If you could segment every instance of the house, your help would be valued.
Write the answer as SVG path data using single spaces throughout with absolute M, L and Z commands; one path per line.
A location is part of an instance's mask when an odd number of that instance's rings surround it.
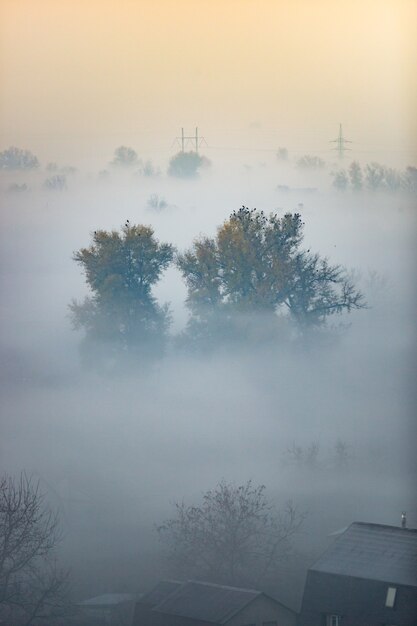
M 132 622 L 133 613 L 137 596 L 125 593 L 108 593 L 83 601 L 78 604 L 81 623 L 87 626 L 130 626 Z
M 417 626 L 417 530 L 377 524 L 355 522 L 351 524 L 308 571 L 298 626 Z
M 142 595 L 140 599 L 141 604 L 145 605 L 152 608 L 160 603 L 168 597 L 172 593 L 182 586 L 184 582 L 177 581 L 167 580 L 165 581 L 160 581 L 151 591 L 147 593 Z
M 234 626 L 296 626 L 296 613 L 275 599 L 260 591 L 226 586 L 196 581 L 179 582 L 175 581 L 162 581 L 150 592 L 142 597 L 136 605 L 133 626 L 211 626 L 215 625 Z

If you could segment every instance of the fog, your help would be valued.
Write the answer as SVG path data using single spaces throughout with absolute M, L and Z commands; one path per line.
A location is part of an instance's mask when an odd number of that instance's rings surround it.
M 98 169 L 79 169 L 62 192 L 42 189 L 45 171 L 1 175 L 2 222 L 1 251 L 2 327 L 2 413 L 0 447 L 0 471 L 17 473 L 23 470 L 39 478 L 52 506 L 59 508 L 64 532 L 62 559 L 71 565 L 77 598 L 107 591 L 142 591 L 167 572 L 153 527 L 172 513 L 172 501 L 198 502 L 202 493 L 223 479 L 241 484 L 250 479 L 266 485 L 269 497 L 281 507 L 289 498 L 307 515 L 297 546 L 305 568 L 328 540 L 328 534 L 357 520 L 398 525 L 401 511 L 406 510 L 410 526 L 417 524 L 415 444 L 415 256 L 416 208 L 413 198 L 404 194 L 336 192 L 331 186 L 330 167 L 318 173 L 297 171 L 291 163 L 278 162 L 274 154 L 262 160 L 252 153 L 227 155 L 210 153 L 212 165 L 195 180 L 177 180 L 166 175 L 164 161 L 161 176 L 146 178 L 111 169 L 108 180 L 99 180 Z M 88 294 L 84 276 L 72 259 L 73 251 L 88 245 L 94 229 L 118 229 L 126 221 L 153 225 L 158 240 L 172 243 L 183 252 L 199 234 L 214 235 L 218 226 L 243 204 L 270 212 L 300 211 L 306 226 L 303 245 L 354 271 L 355 280 L 364 293 L 369 307 L 342 317 L 343 329 L 331 329 L 313 344 L 225 349 L 197 357 L 178 353 L 172 345 L 159 363 L 119 373 L 101 374 L 83 369 L 78 353 L 82 333 L 72 330 L 67 303 Z M 188 314 L 185 305 L 186 289 L 178 271 L 172 265 L 154 291 L 160 303 L 169 302 L 173 313 L 172 337 L 184 328 Z M 320 447 L 315 467 L 296 461 L 291 451 L 296 445 L 306 450 L 314 442 Z M 345 444 L 348 457 L 345 467 L 337 469 L 336 442 Z M 31 189 L 20 194 L 7 191 L 9 183 L 25 179 Z M 166 209 L 152 210 L 147 204 L 152 193 L 166 200 Z M 284 598 L 300 595 L 300 583 L 295 591 L 282 590 Z
M 56 553 L 60 565 L 71 570 L 71 598 L 77 602 L 107 592 L 143 593 L 162 578 L 179 578 L 158 538 L 156 526 L 174 514 L 173 503 L 199 504 L 205 492 L 225 483 L 265 485 L 268 501 L 282 511 L 289 500 L 305 518 L 288 558 L 281 563 L 268 591 L 297 610 L 307 569 L 343 528 L 356 521 L 398 525 L 405 510 L 409 527 L 417 528 L 416 395 L 416 197 L 417 151 L 415 45 L 416 3 L 404 1 L 297 0 L 101 1 L 1 0 L 0 5 L 0 222 L 0 391 L 0 473 L 18 477 L 22 471 L 39 483 L 48 505 L 58 512 L 63 536 Z M 86 278 L 72 255 L 90 244 L 95 230 L 120 230 L 125 223 L 151 225 L 157 239 L 184 253 L 200 235 L 215 236 L 218 228 L 242 205 L 269 213 L 300 213 L 305 226 L 302 247 L 347 269 L 368 306 L 328 318 L 325 329 L 302 336 L 282 333 L 281 340 L 226 342 L 205 353 L 180 350 L 178 338 L 188 326 L 187 287 L 173 261 L 153 290 L 159 306 L 168 302 L 172 318 L 165 355 L 153 360 L 131 360 L 128 366 L 85 367 L 84 331 L 74 329 L 68 304 L 89 295 Z M 180 150 L 182 127 L 191 151 L 196 126 L 200 137 L 198 149 L 210 162 L 195 178 L 181 179 L 167 174 L 171 158 Z M 30 151 L 39 160 L 38 167 L 9 169 L 3 154 L 11 146 Z M 119 145 L 134 148 L 139 160 L 127 167 L 111 164 Z M 390 180 L 372 188 L 365 166 L 377 162 Z M 352 161 L 359 162 L 365 178 L 359 191 L 346 174 Z M 340 123 L 343 136 L 340 159 L 335 144 Z M 299 166 L 307 154 L 311 165 Z M 262 317 L 256 327 L 264 331 Z

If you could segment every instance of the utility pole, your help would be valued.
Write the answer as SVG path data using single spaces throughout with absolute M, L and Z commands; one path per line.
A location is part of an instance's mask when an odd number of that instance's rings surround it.
M 337 150 L 339 158 L 339 159 L 343 159 L 345 151 L 350 150 L 350 148 L 345 147 L 346 142 L 347 143 L 353 143 L 343 137 L 342 126 L 340 123 L 339 128 L 339 133 L 337 139 L 331 141 L 331 143 L 336 143 L 334 150 Z
M 181 128 L 181 136 L 174 139 L 173 145 L 179 145 L 181 148 L 181 152 L 185 152 L 185 148 L 190 144 L 196 153 L 198 153 L 199 149 L 203 144 L 208 145 L 204 137 L 199 136 L 198 131 L 198 126 L 195 129 L 195 135 L 189 136 L 185 136 L 184 129 L 185 128 Z

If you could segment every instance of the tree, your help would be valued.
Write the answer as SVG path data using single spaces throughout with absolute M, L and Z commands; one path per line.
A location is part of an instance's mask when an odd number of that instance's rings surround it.
M 281 161 L 287 161 L 289 156 L 288 149 L 285 147 L 279 147 L 277 153 L 277 159 Z
M 143 164 L 140 171 L 141 174 L 146 177 L 155 177 L 160 175 L 160 169 L 154 166 L 154 165 L 151 160 L 146 160 Z
M 56 174 L 44 180 L 44 185 L 45 189 L 57 191 L 64 191 L 67 187 L 67 182 L 65 174 Z
M 197 177 L 199 169 L 204 166 L 208 166 L 210 162 L 207 158 L 200 155 L 196 152 L 191 151 L 189 152 L 183 152 L 181 151 L 171 158 L 169 164 L 168 173 L 169 175 L 181 178 L 193 178 Z
M 182 502 L 174 503 L 175 515 L 156 528 L 162 542 L 167 546 L 169 559 L 179 575 L 189 577 L 199 577 L 206 580 L 232 585 L 260 585 L 265 583 L 273 574 L 279 564 L 291 551 L 291 539 L 300 528 L 304 517 L 288 502 L 284 511 L 278 511 L 269 502 L 266 496 L 264 485 L 254 486 L 250 480 L 246 483 L 239 486 L 222 481 L 213 489 L 206 492 L 200 505 L 189 506 Z
M 339 170 L 333 173 L 334 178 L 333 179 L 333 186 L 339 190 L 343 191 L 346 190 L 348 183 L 348 178 L 346 173 L 345 170 Z
M 139 164 L 138 156 L 135 150 L 129 147 L 124 146 L 120 146 L 115 150 L 114 154 L 114 158 L 112 162 L 113 165 L 125 167 L 130 167 Z
M 271 340 L 271 332 L 279 321 L 289 317 L 299 329 L 323 326 L 329 316 L 364 306 L 363 295 L 355 288 L 343 267 L 330 265 L 327 259 L 300 249 L 303 238 L 303 223 L 299 214 L 287 213 L 281 218 L 274 214 L 267 216 L 262 212 L 244 207 L 231 214 L 230 218 L 219 228 L 215 238 L 204 237 L 195 241 L 192 248 L 177 258 L 177 264 L 185 279 L 188 289 L 187 305 L 191 312 L 188 331 L 194 338 L 210 338 L 221 335 L 225 338 L 236 333 L 240 338 L 247 337 L 251 327 L 261 326 L 267 340 Z
M 0 169 L 14 170 L 19 169 L 27 170 L 28 169 L 34 169 L 39 167 L 39 162 L 37 157 L 28 150 L 23 150 L 16 147 L 11 147 L 0 153 Z
M 325 161 L 319 157 L 315 156 L 308 155 L 304 155 L 304 156 L 298 159 L 296 163 L 298 169 L 323 169 L 325 166 Z
M 147 204 L 148 208 L 160 211 L 167 208 L 168 206 L 166 200 L 162 197 L 155 193 L 153 193 L 148 199 Z
M 370 163 L 365 166 L 366 180 L 368 188 L 374 191 L 378 190 L 384 186 L 384 181 L 385 175 L 384 168 L 381 164 L 374 162 Z
M 390 167 L 374 162 L 366 164 L 364 169 L 366 184 L 369 189 L 373 191 L 382 190 L 393 192 L 397 192 L 402 189 L 408 191 L 415 191 L 417 188 L 417 169 L 410 166 L 406 168 L 405 173 Z M 362 170 L 358 162 L 354 161 L 349 167 L 349 174 L 351 186 L 356 191 L 363 189 L 363 175 Z
M 417 168 L 412 166 L 407 166 L 405 173 L 403 177 L 402 185 L 405 190 L 412 193 L 417 193 Z
M 340 470 L 342 469 L 346 469 L 348 465 L 349 459 L 349 447 L 346 442 L 339 438 L 336 442 L 334 447 L 335 451 L 335 462 L 336 468 Z
M 151 290 L 173 258 L 173 247 L 168 244 L 161 244 L 154 236 L 154 232 L 151 227 L 140 225 L 131 225 L 127 221 L 120 233 L 114 230 L 110 232 L 102 230 L 94 232 L 92 245 L 88 248 L 83 248 L 74 253 L 74 260 L 82 266 L 85 273 L 87 282 L 93 294 L 81 304 L 73 301 L 70 307 L 75 328 L 84 328 L 86 332 L 86 342 L 84 346 L 84 354 L 87 358 L 91 352 L 94 358 L 98 356 L 117 358 L 123 355 L 150 355 L 162 353 L 169 323 L 168 308 L 159 306 Z
M 312 441 L 305 449 L 294 441 L 291 446 L 285 451 L 285 455 L 289 463 L 296 466 L 299 469 L 306 465 L 310 470 L 319 468 L 319 463 L 320 445 L 318 441 Z
M 384 170 L 384 182 L 385 186 L 389 191 L 394 192 L 398 191 L 401 188 L 402 184 L 403 177 L 400 172 L 393 168 L 385 167 Z
M 59 522 L 57 515 L 47 508 L 39 483 L 22 473 L 18 480 L 4 474 L 0 480 L 0 623 L 28 626 L 39 622 L 43 623 L 68 612 L 68 573 L 58 569 L 55 556 L 56 549 L 60 539 Z
M 351 185 L 354 190 L 357 191 L 361 190 L 363 186 L 363 177 L 362 170 L 360 165 L 357 161 L 353 161 L 349 167 L 349 176 Z

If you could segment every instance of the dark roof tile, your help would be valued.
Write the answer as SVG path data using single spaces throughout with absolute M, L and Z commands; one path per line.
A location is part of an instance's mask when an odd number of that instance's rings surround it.
M 262 593 L 260 591 L 250 590 L 194 581 L 185 583 L 153 609 L 159 612 L 166 613 L 208 622 L 224 623 Z
M 375 524 L 355 522 L 339 537 L 313 566 L 311 570 L 315 571 L 387 582 L 400 585 L 417 586 L 417 530 L 398 527 Z
M 162 602 L 171 594 L 184 584 L 182 582 L 169 580 L 165 580 L 159 582 L 152 590 L 145 594 L 140 598 L 140 603 L 145 604 L 149 606 L 153 606 L 157 605 Z

